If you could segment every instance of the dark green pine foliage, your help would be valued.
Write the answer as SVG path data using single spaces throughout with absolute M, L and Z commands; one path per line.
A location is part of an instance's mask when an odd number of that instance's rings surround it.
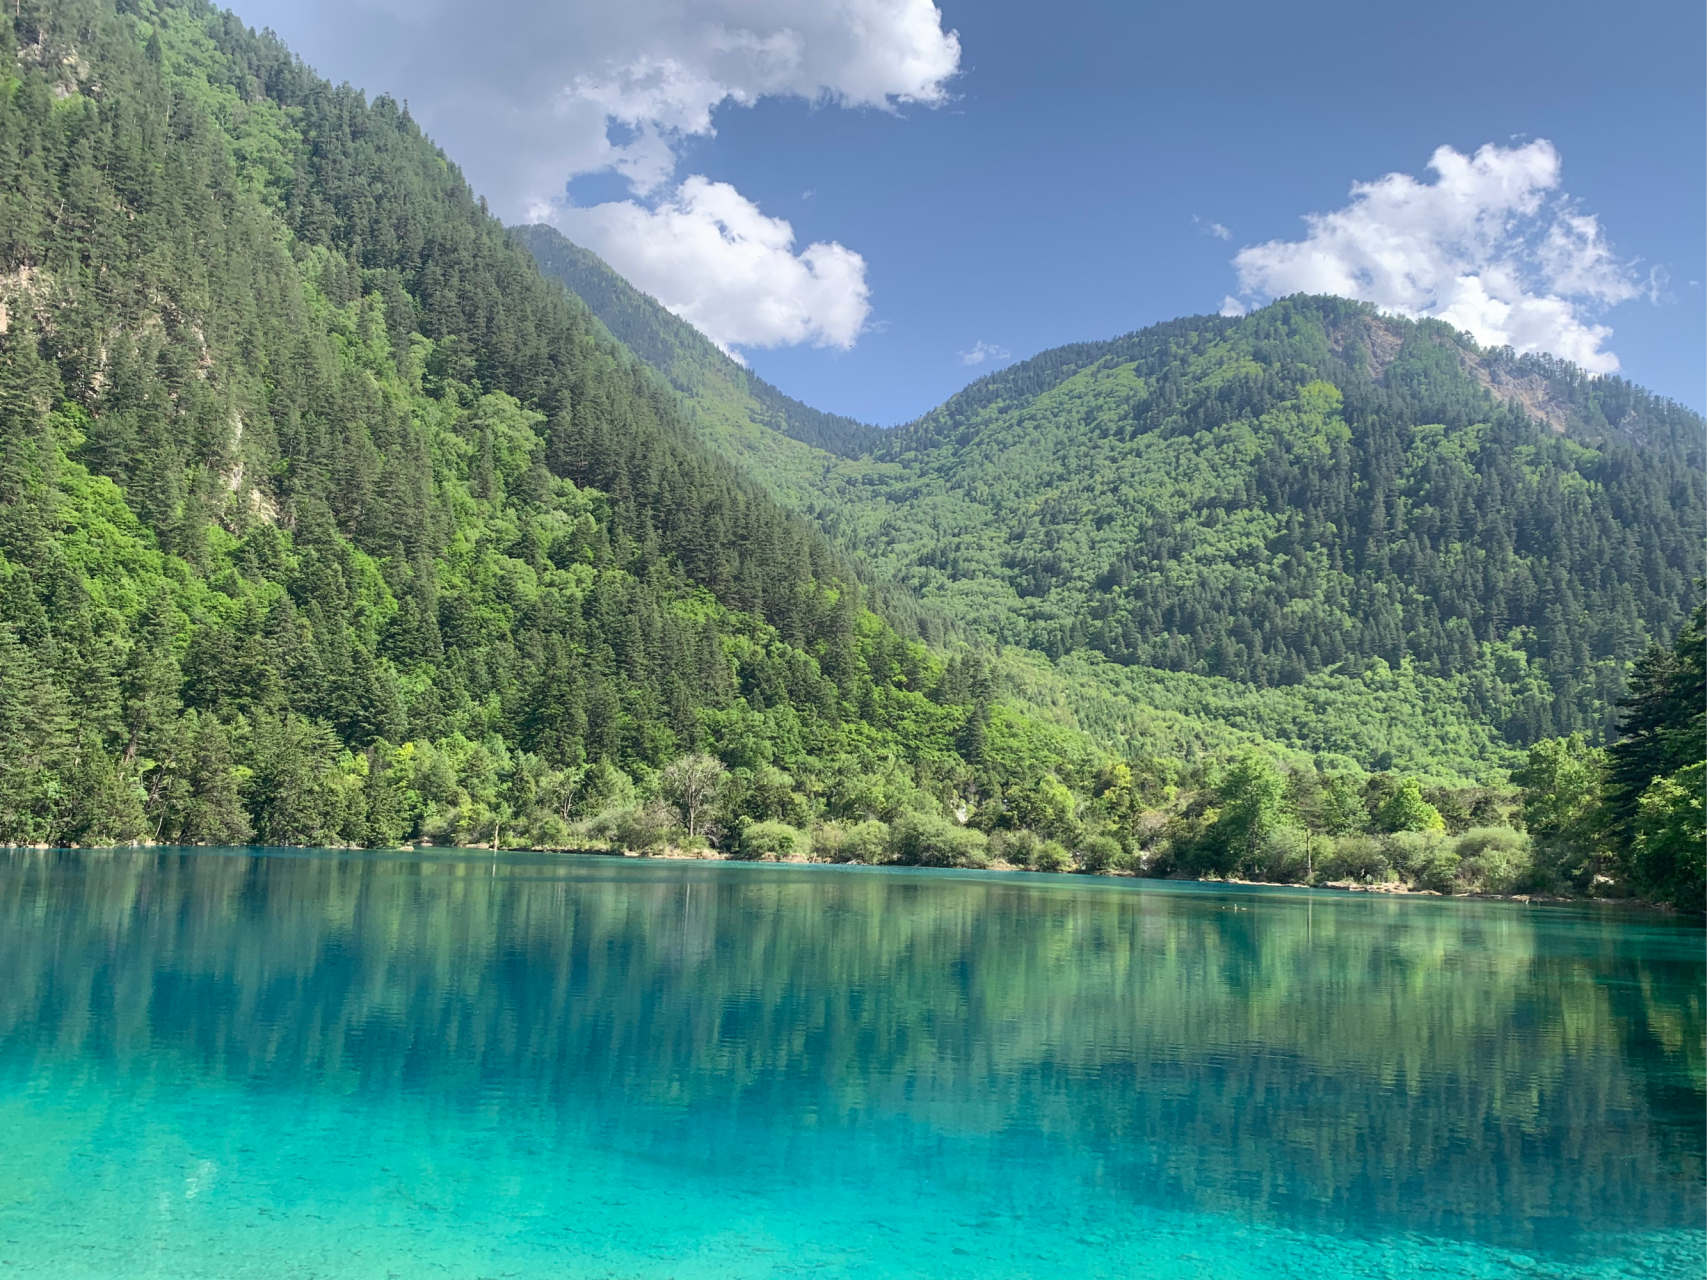
M 1654 780 L 1707 760 L 1707 606 L 1699 607 L 1669 649 L 1653 646 L 1636 665 L 1627 698 L 1621 703 L 1620 737 L 1610 746 L 1605 818 L 1611 830 L 1627 837 L 1636 815 L 1637 802 Z
M 1410 323 L 1337 298 L 1290 298 L 1244 318 L 1190 317 L 1114 340 L 1061 347 L 983 378 L 913 425 L 825 438 L 775 418 L 745 387 L 752 376 L 589 254 L 546 228 L 526 228 L 527 243 L 548 271 L 574 283 L 601 319 L 669 377 L 691 403 L 702 437 L 823 528 L 871 581 L 909 588 L 919 632 L 1022 646 L 1054 658 L 1065 683 L 1044 700 L 1072 705 L 1080 722 L 1140 753 L 1193 751 L 1192 738 L 1243 730 L 1379 771 L 1394 765 L 1482 777 L 1549 735 L 1609 736 L 1632 661 L 1681 626 L 1703 558 L 1699 531 L 1707 515 L 1707 433 L 1700 415 L 1614 377 L 1593 376 L 1553 358 L 1482 349 L 1438 322 Z M 1151 709 L 1184 716 L 1170 728 Z
M 917 513 L 910 523 L 885 525 L 888 558 L 928 599 L 956 600 L 959 581 L 994 578 L 1012 592 L 1007 609 L 978 619 L 991 632 L 1057 656 L 1086 648 L 1122 664 L 1222 676 L 1261 687 L 1290 686 L 1327 667 L 1354 671 L 1376 659 L 1441 678 L 1467 677 L 1475 705 L 1517 745 L 1572 731 L 1609 732 L 1630 661 L 1681 626 L 1704 555 L 1699 533 L 1707 514 L 1701 417 L 1613 378 L 1592 378 L 1552 360 L 1483 352 L 1441 323 L 1392 321 L 1355 302 L 1299 297 L 1238 320 L 1203 316 L 1163 324 L 1118 341 L 1062 347 L 983 379 L 928 416 L 885 437 L 874 456 L 899 468 L 891 501 Z M 925 522 L 967 532 L 930 538 Z
M 397 103 L 320 81 L 281 45 L 198 0 L 28 0 L 0 24 L 0 840 L 378 842 L 419 834 L 436 813 L 454 838 L 495 838 L 531 812 L 584 809 L 589 766 L 642 776 L 686 751 L 715 747 L 738 772 L 769 769 L 822 797 L 847 780 L 900 771 L 911 785 L 948 785 L 968 771 L 953 745 L 967 713 L 927 697 L 943 667 L 864 608 L 822 537 L 697 441 L 672 389 L 611 339 L 580 302 L 540 270 Z
M 1699 606 L 1670 649 L 1652 647 L 1637 664 L 1622 709 L 1619 739 L 1609 747 L 1600 825 L 1640 890 L 1697 910 L 1707 909 L 1704 880 L 1707 835 L 1702 819 L 1707 758 L 1707 607 Z

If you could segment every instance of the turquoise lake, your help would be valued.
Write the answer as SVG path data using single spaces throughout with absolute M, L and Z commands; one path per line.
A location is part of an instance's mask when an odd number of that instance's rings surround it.
M 0 851 L 0 1276 L 103 1277 L 1039 1277 L 1700 1277 L 1704 1272 L 1704 933 L 1698 921 L 1627 911 L 1047 876 L 488 855 L 132 850 Z

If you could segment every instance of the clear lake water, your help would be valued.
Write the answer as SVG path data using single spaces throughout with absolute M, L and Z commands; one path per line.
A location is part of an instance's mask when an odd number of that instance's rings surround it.
M 1704 934 L 1700 921 L 1632 911 L 1073 877 L 480 854 L 127 849 L 0 852 L 0 1277 L 510 1278 L 1219 1278 L 1703 1276 L 1704 1262 Z

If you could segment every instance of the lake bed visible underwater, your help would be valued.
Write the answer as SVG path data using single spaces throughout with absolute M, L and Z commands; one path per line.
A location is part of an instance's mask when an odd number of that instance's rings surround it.
M 126 850 L 0 852 L 0 1275 L 75 1277 L 905 1277 L 1690 1276 L 1704 1272 L 1704 934 L 1700 922 L 1656 913 L 1069 877 L 478 854 Z

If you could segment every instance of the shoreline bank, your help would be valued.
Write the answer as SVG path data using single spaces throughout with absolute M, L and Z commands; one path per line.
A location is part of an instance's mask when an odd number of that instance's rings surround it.
M 152 849 L 281 849 L 360 853 L 410 853 L 527 854 L 566 859 L 588 857 L 659 861 L 710 862 L 806 867 L 855 866 L 895 870 L 954 870 L 966 872 L 1023 872 L 1041 877 L 1072 877 L 1165 882 L 1170 881 L 1234 887 L 1301 889 L 1407 897 L 1430 897 L 1458 901 L 1502 901 L 1538 905 L 1596 905 L 1634 908 L 1668 914 L 1687 914 L 1674 905 L 1632 897 L 1547 894 L 1443 893 L 1437 890 L 1412 887 L 1400 881 L 1363 883 L 1347 880 L 1313 883 L 1173 875 L 1157 876 L 1135 871 L 1043 870 L 993 859 L 987 866 L 928 866 L 896 862 L 866 863 L 795 855 L 746 858 L 713 850 L 682 849 L 672 846 L 650 853 L 600 847 L 554 848 L 514 845 L 444 845 L 427 843 L 377 847 L 322 845 L 240 846 L 182 845 L 143 841 L 130 844 L 101 846 L 0 844 L 0 851 L 138 851 Z

